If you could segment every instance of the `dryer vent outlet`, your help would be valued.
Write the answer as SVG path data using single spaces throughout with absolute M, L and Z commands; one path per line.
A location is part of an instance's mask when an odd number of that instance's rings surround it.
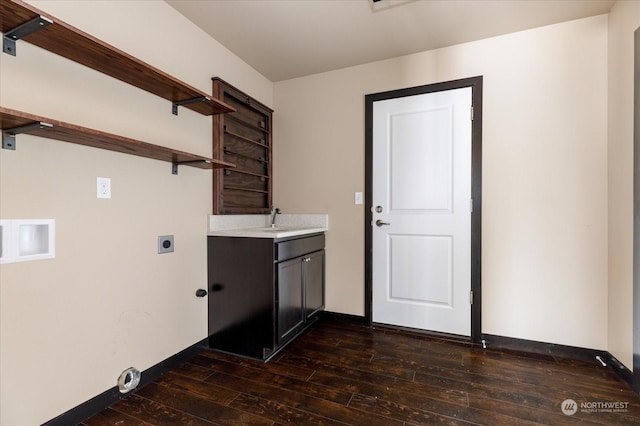
M 129 367 L 122 372 L 118 379 L 118 386 L 120 393 L 127 393 L 135 389 L 139 385 L 141 377 L 141 372 L 137 369 L 133 367 Z

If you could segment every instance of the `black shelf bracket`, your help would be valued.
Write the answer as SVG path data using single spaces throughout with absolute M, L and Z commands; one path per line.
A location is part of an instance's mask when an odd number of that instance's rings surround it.
M 53 24 L 53 21 L 42 16 L 38 16 L 26 22 L 11 30 L 5 33 L 3 37 L 3 52 L 16 57 L 16 41 L 34 32 Z
M 172 102 L 172 111 L 173 115 L 178 115 L 178 106 L 182 106 L 194 103 L 203 102 L 208 102 L 212 100 L 208 97 L 204 96 L 200 97 L 198 97 L 190 99 L 179 101 Z
M 178 166 L 181 165 L 187 165 L 192 164 L 203 163 L 210 164 L 212 160 L 205 159 L 203 160 L 184 161 L 182 162 L 173 162 L 172 165 L 172 174 L 177 175 L 178 173 Z
M 9 150 L 16 150 L 16 140 L 15 135 L 23 133 L 28 133 L 32 132 L 36 130 L 47 129 L 53 128 L 53 125 L 48 123 L 42 122 L 37 122 L 9 129 L 3 130 L 2 133 L 2 148 Z

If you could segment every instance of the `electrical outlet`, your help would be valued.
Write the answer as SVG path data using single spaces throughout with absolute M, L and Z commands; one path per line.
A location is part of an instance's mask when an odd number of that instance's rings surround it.
M 110 199 L 111 197 L 111 183 L 110 178 L 101 177 L 97 177 L 97 198 Z
M 354 201 L 356 205 L 362 205 L 363 203 L 363 193 L 361 192 L 355 192 Z
M 174 251 L 174 239 L 173 235 L 167 235 L 163 236 L 159 236 L 158 239 L 158 254 L 169 253 Z

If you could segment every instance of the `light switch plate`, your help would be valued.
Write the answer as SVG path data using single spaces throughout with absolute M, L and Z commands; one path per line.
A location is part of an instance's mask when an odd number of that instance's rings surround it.
M 362 205 L 363 203 L 363 193 L 361 192 L 355 192 L 354 201 L 356 205 Z

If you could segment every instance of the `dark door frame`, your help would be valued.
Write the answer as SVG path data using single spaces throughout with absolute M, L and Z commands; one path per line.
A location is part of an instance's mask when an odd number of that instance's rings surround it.
M 482 92 L 483 76 L 478 76 L 463 79 L 409 88 L 365 95 L 365 323 L 372 325 L 372 259 L 372 197 L 373 157 L 373 103 L 377 101 L 436 92 L 468 87 L 472 88 L 473 121 L 472 126 L 472 185 L 471 192 L 473 200 L 473 211 L 471 219 L 471 289 L 473 293 L 473 302 L 471 312 L 471 341 L 478 344 L 482 340 L 481 317 L 481 237 L 482 187 Z
M 640 393 L 640 27 L 634 32 L 634 136 L 634 140 L 633 205 L 633 252 L 632 256 L 633 262 L 633 325 L 633 361 L 632 386 L 635 391 Z

